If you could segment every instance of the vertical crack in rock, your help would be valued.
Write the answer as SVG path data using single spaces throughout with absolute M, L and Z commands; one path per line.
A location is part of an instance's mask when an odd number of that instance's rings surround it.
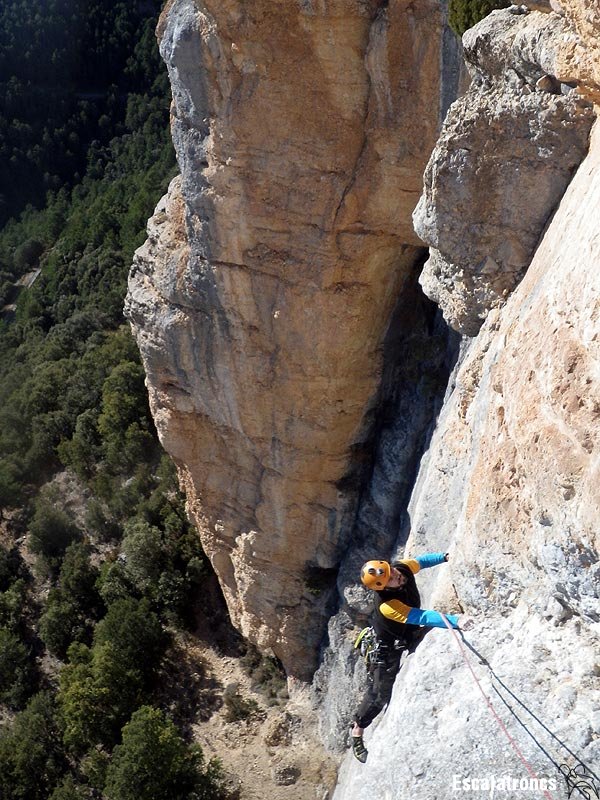
M 466 254 L 493 240 L 478 215 L 477 200 L 490 215 L 489 221 L 510 240 L 513 230 L 511 201 L 525 216 L 524 225 L 540 220 L 532 260 L 504 303 L 495 299 L 477 336 L 465 340 L 408 504 L 410 527 L 406 555 L 449 550 L 450 562 L 418 576 L 425 606 L 470 614 L 473 622 L 465 636 L 488 663 L 471 662 L 496 711 L 505 716 L 506 728 L 553 797 L 565 797 L 572 791 L 557 768 L 563 761 L 596 772 L 600 754 L 600 723 L 595 714 L 600 681 L 598 666 L 600 543 L 597 521 L 599 508 L 600 274 L 596 266 L 600 257 L 600 126 L 593 123 L 587 154 L 570 181 L 564 164 L 587 149 L 591 110 L 562 86 L 568 78 L 580 96 L 593 97 L 597 87 L 600 16 L 592 0 L 561 0 L 566 16 L 530 14 L 515 6 L 518 25 L 498 11 L 466 35 L 467 51 L 474 43 L 482 68 L 468 101 L 449 112 L 458 136 L 456 151 L 446 128 L 441 140 L 449 165 L 434 157 L 429 179 L 442 175 L 438 199 L 443 212 L 424 220 L 436 241 L 451 242 L 454 226 Z M 444 630 L 432 630 L 401 667 L 388 708 L 365 733 L 369 759 L 362 765 L 349 752 L 339 773 L 335 800 L 362 800 L 367 785 L 371 796 L 436 800 L 461 791 L 510 792 L 527 777 L 521 760 L 495 726 L 452 637 Z M 326 691 L 324 737 L 339 746 L 352 717 L 348 696 L 357 697 L 361 661 L 351 658 L 351 632 L 360 604 L 360 589 L 344 588 L 348 605 L 329 627 L 338 650 L 329 654 L 317 676 Z M 439 287 L 446 318 L 479 329 L 471 298 L 450 261 L 444 286 Z M 557 148 L 568 185 L 563 195 L 537 206 L 533 176 L 525 169 L 534 164 L 542 194 L 554 180 L 555 164 L 535 151 L 556 144 L 563 137 L 568 152 Z M 487 178 L 527 142 L 528 128 L 531 158 L 510 165 L 524 171 L 524 193 L 504 194 Z M 475 118 L 480 136 L 459 138 Z M 445 205 L 442 186 L 455 192 Z M 541 791 L 542 781 L 529 783 L 530 790 Z M 516 94 L 503 84 L 518 86 Z
M 384 340 L 392 314 L 405 290 L 413 292 L 415 266 L 424 251 L 412 228 L 411 214 L 420 193 L 422 171 L 439 130 L 440 50 L 443 45 L 444 10 L 436 0 L 415 4 L 334 0 L 322 3 L 225 0 L 172 0 L 160 20 L 161 51 L 173 86 L 172 130 L 181 173 L 149 222 L 147 242 L 137 252 L 130 276 L 127 309 L 144 361 L 152 410 L 163 445 L 176 462 L 190 512 L 221 583 L 234 624 L 261 649 L 275 653 L 291 678 L 308 679 L 316 665 L 333 595 L 334 579 L 356 514 L 357 486 L 343 486 L 351 459 L 370 439 L 382 373 Z
M 363 134 L 361 143 L 354 166 L 351 171 L 350 178 L 343 190 L 333 221 L 333 228 L 336 229 L 338 225 L 338 219 L 345 204 L 346 198 L 354 185 L 360 170 L 366 152 L 368 141 L 368 120 L 373 111 L 372 104 L 373 80 L 369 66 L 369 61 L 372 51 L 376 46 L 375 41 L 381 34 L 381 29 L 386 29 L 388 25 L 387 10 L 389 0 L 381 0 L 374 10 L 369 30 L 363 59 L 365 68 L 367 83 L 367 89 L 365 93 L 364 112 L 361 127 Z
M 315 698 L 320 710 L 321 735 L 328 748 L 338 752 L 345 744 L 344 730 L 350 722 L 357 700 L 364 689 L 362 672 L 357 666 L 350 632 L 367 623 L 371 610 L 370 599 L 357 582 L 361 564 L 369 558 L 400 553 L 409 533 L 407 508 L 421 459 L 428 446 L 458 351 L 460 337 L 447 327 L 438 309 L 423 294 L 418 282 L 421 265 L 417 265 L 401 296 L 392 316 L 384 344 L 384 365 L 379 394 L 373 409 L 374 418 L 369 442 L 365 442 L 345 480 L 354 484 L 359 494 L 354 521 L 348 528 L 349 539 L 338 577 L 341 606 L 328 624 L 328 647 L 313 683 Z

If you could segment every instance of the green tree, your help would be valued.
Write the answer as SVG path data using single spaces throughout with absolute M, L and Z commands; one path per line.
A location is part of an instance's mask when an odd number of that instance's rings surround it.
M 20 272 L 23 272 L 37 264 L 44 249 L 43 243 L 35 239 L 31 238 L 27 240 L 16 249 L 14 255 L 14 261 L 15 265 Z
M 0 701 L 13 709 L 20 708 L 34 689 L 34 671 L 30 651 L 17 635 L 7 628 L 0 628 Z
M 8 590 L 14 582 L 25 576 L 25 567 L 18 549 L 15 547 L 10 550 L 6 549 L 4 546 L 0 545 L 0 593 Z
M 216 800 L 223 796 L 221 776 L 218 764 L 213 761 L 206 766 L 200 746 L 188 746 L 179 735 L 174 725 L 158 710 L 149 706 L 143 706 L 133 714 L 130 721 L 123 729 L 122 744 L 116 747 L 108 770 L 105 794 L 108 800 Z
M 148 694 L 166 646 L 166 637 L 158 618 L 151 610 L 148 600 L 139 601 L 129 598 L 112 603 L 103 620 L 96 626 L 92 649 L 76 643 L 68 649 L 69 663 L 62 670 L 59 698 L 65 723 L 65 744 L 76 753 L 82 753 L 99 742 L 111 748 L 117 739 L 120 729 Z
M 108 606 L 115 602 L 136 595 L 136 590 L 123 564 L 117 561 L 115 562 L 105 562 L 102 566 L 98 583 L 99 592 L 105 604 Z
M 153 674 L 164 651 L 166 644 L 166 636 L 158 617 L 151 609 L 150 603 L 145 599 L 139 600 L 129 598 L 113 602 L 105 617 L 96 626 L 94 636 L 94 647 L 109 645 L 124 667 L 138 670 L 148 678 Z
M 37 415 L 31 419 L 30 434 L 30 446 L 24 455 L 24 469 L 28 474 L 40 477 L 48 476 L 57 465 L 56 452 L 56 447 L 64 437 L 68 435 L 70 426 L 67 416 L 62 410 L 57 410 Z
M 59 590 L 51 590 L 44 612 L 40 617 L 39 626 L 40 637 L 49 651 L 59 658 L 64 658 L 71 642 L 83 638 L 85 634 L 85 626 L 82 621 L 80 612 L 76 604 L 67 598 Z
M 201 582 L 206 573 L 202 552 L 197 534 L 190 530 L 182 508 L 178 508 L 178 499 L 169 496 L 157 489 L 147 501 L 140 504 L 140 512 L 157 523 L 153 524 L 139 517 L 132 519 L 126 524 L 122 547 L 123 567 L 119 574 L 111 574 L 109 583 L 104 586 L 103 591 L 112 591 L 120 588 L 114 581 L 124 575 L 139 594 L 144 595 L 151 600 L 155 608 L 167 616 L 170 622 L 180 624 L 191 611 L 190 606 L 194 590 Z
M 3 515 L 4 509 L 16 506 L 20 502 L 22 486 L 18 477 L 18 471 L 15 465 L 8 460 L 4 459 L 0 459 L 0 519 Z
M 32 698 L 24 711 L 17 715 L 14 721 L 3 729 L 0 738 L 0 786 L 5 794 L 1 796 L 15 800 L 46 800 L 66 768 L 61 739 L 61 731 L 53 698 L 49 693 L 40 693 Z
M 0 626 L 3 626 L 16 633 L 22 626 L 25 612 L 26 596 L 26 584 L 24 579 L 19 579 L 12 583 L 5 592 L 0 592 Z
M 73 542 L 66 549 L 60 571 L 58 584 L 62 593 L 75 602 L 84 614 L 95 615 L 99 613 L 99 597 L 96 584 L 100 571 L 90 562 L 91 548 L 86 542 Z
M 472 27 L 478 22 L 488 15 L 492 10 L 500 8 L 507 8 L 510 4 L 510 0 L 449 0 L 449 23 L 453 30 L 460 36 L 468 29 Z
M 82 786 L 76 783 L 72 775 L 67 775 L 64 779 L 54 790 L 50 796 L 49 800 L 89 800 L 93 796 L 88 787 Z
M 88 504 L 85 522 L 87 527 L 95 534 L 100 541 L 106 543 L 119 538 L 122 532 L 122 530 L 116 518 L 97 500 L 94 499 Z
M 117 470 L 133 469 L 139 462 L 146 460 L 154 445 L 146 392 L 144 371 L 140 363 L 124 362 L 115 367 L 104 383 L 102 391 L 102 411 L 98 420 L 98 429 L 103 439 L 106 458 L 110 466 Z
M 44 498 L 37 502 L 35 512 L 29 527 L 30 533 L 30 546 L 32 551 L 45 557 L 53 563 L 57 563 L 63 556 L 68 545 L 80 537 L 81 533 L 76 525 L 72 521 L 65 512 L 57 508 Z
M 122 544 L 122 550 L 126 560 L 126 570 L 131 579 L 140 592 L 155 596 L 158 589 L 159 581 L 166 566 L 166 556 L 160 530 L 142 520 L 134 519 L 125 527 L 125 534 Z
M 61 671 L 58 697 L 62 718 L 64 722 L 64 743 L 68 749 L 80 754 L 99 742 L 110 741 L 110 727 L 105 715 L 105 709 L 117 688 L 103 685 L 94 668 L 92 651 L 82 643 L 73 643 L 68 650 L 69 662 Z
M 27 590 L 26 583 L 29 577 L 28 571 L 18 549 L 14 546 L 10 551 L 0 545 L 0 626 L 5 628 L 17 635 L 23 632 L 26 613 L 26 607 Z
M 57 452 L 63 464 L 67 466 L 71 466 L 78 476 L 84 479 L 93 476 L 94 468 L 100 457 L 99 438 L 97 427 L 97 419 L 98 415 L 95 409 L 88 408 L 77 417 L 73 437 L 68 440 L 64 439 L 59 443 Z
M 96 586 L 99 574 L 99 570 L 90 563 L 91 550 L 88 544 L 81 542 L 73 542 L 66 548 L 56 587 L 50 591 L 45 610 L 40 619 L 39 627 L 41 638 L 51 652 L 61 658 L 64 657 L 71 642 L 84 640 L 89 634 L 94 620 L 98 618 L 102 607 L 101 599 Z

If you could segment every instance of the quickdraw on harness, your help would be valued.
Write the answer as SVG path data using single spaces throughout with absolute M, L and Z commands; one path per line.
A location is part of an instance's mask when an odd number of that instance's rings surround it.
M 354 648 L 359 650 L 369 671 L 378 666 L 386 663 L 386 658 L 390 652 L 390 647 L 384 644 L 379 640 L 373 627 L 366 627 L 361 630 L 354 643 Z M 400 650 L 406 647 L 405 642 L 396 641 L 393 647 L 394 650 Z
M 380 643 L 372 627 L 365 627 L 359 633 L 354 643 L 354 648 L 359 649 L 360 653 L 364 660 L 367 668 L 373 667 L 378 661 L 380 647 Z

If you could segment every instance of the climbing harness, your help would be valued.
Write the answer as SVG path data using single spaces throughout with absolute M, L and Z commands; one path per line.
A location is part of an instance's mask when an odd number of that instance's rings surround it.
M 354 643 L 354 648 L 359 650 L 360 654 L 363 658 L 369 672 L 373 670 L 378 666 L 383 665 L 387 663 L 390 655 L 390 650 L 400 651 L 406 648 L 406 643 L 400 640 L 396 640 L 392 646 L 382 643 L 377 636 L 373 627 L 366 627 L 361 630 Z
M 380 659 L 380 643 L 373 627 L 365 627 L 359 633 L 354 643 L 354 648 L 359 650 L 360 654 L 364 661 L 368 669 L 374 666 Z

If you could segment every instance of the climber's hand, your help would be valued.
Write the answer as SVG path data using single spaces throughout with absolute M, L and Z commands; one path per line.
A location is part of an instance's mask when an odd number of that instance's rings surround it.
M 459 626 L 459 630 L 463 631 L 467 631 L 472 629 L 475 624 L 475 620 L 472 616 L 466 615 L 460 615 L 458 624 Z
M 444 554 L 444 561 L 447 562 L 449 561 L 449 554 L 448 552 Z

